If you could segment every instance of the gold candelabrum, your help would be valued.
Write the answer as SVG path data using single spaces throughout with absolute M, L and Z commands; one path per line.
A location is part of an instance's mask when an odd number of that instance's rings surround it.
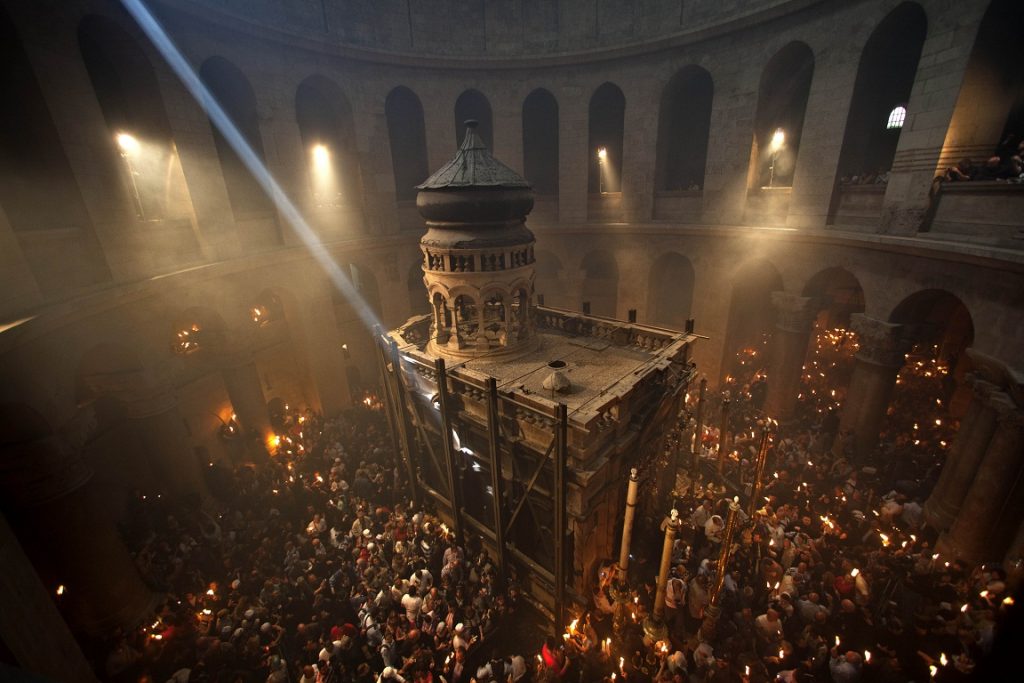
M 777 423 L 770 418 L 766 418 L 763 426 L 759 448 L 756 459 L 754 477 L 752 484 L 751 496 L 748 505 L 748 517 L 753 518 L 754 512 L 759 508 L 758 504 L 763 486 L 763 481 L 769 446 L 773 429 L 777 427 Z
M 726 573 L 731 555 L 732 540 L 736 529 L 736 516 L 740 509 L 738 495 L 729 503 L 729 513 L 718 558 L 716 564 L 716 575 L 709 594 L 709 600 L 700 634 L 701 640 L 709 640 L 715 632 L 718 618 L 720 614 L 720 599 Z
M 631 593 L 628 582 L 629 555 L 638 494 L 638 471 L 635 467 L 630 470 L 619 560 L 609 593 L 614 602 L 613 621 L 613 631 L 617 638 L 621 637 L 625 627 L 627 616 L 630 612 Z

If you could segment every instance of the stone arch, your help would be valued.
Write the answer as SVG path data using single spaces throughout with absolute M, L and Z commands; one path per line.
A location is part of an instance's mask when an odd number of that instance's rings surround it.
M 621 88 L 610 82 L 606 82 L 595 90 L 590 99 L 588 119 L 588 191 L 592 194 L 604 192 L 620 192 L 623 154 L 624 122 L 626 100 Z M 604 158 L 599 157 L 600 149 L 605 150 Z
M 224 110 L 260 160 L 264 160 L 264 150 L 260 128 L 258 108 L 255 93 L 247 77 L 235 64 L 220 56 L 213 56 L 203 62 L 199 70 L 200 77 L 213 96 Z M 232 212 L 236 222 L 267 218 L 275 215 L 273 204 L 258 182 L 214 124 L 210 122 L 213 137 Z M 275 243 L 280 243 L 280 236 L 275 227 Z
M 663 90 L 660 104 L 655 177 L 656 189 L 660 191 L 684 190 L 703 187 L 709 140 L 714 83 L 709 72 L 697 65 L 690 65 L 677 72 L 669 81 Z
M 559 112 L 557 100 L 551 92 L 543 88 L 537 88 L 530 93 L 523 102 L 522 113 L 522 134 L 524 174 L 537 195 L 557 195 L 559 186 Z
M 874 30 L 865 45 L 860 59 L 838 163 L 837 181 L 828 216 L 829 223 L 835 222 L 840 208 L 840 193 L 854 185 L 875 185 L 878 192 L 885 191 L 881 179 L 891 168 L 904 123 L 892 118 L 897 107 L 903 107 L 903 120 L 907 115 L 907 108 L 927 30 L 927 18 L 923 9 L 915 2 L 903 2 L 889 13 Z
M 457 98 L 454 109 L 455 140 L 460 145 L 465 134 L 465 121 L 471 119 L 478 120 L 477 134 L 488 148 L 493 150 L 493 124 L 492 109 L 488 99 L 479 91 L 475 89 L 468 89 Z
M 753 189 L 768 186 L 783 187 L 792 186 L 815 63 L 814 55 L 809 46 L 801 41 L 793 41 L 784 46 L 768 61 L 761 75 L 754 125 L 754 137 L 751 157 L 750 184 Z M 780 129 L 782 133 L 781 139 L 775 135 Z
M 768 347 L 764 343 L 773 331 L 776 317 L 771 292 L 783 290 L 783 281 L 778 269 L 768 259 L 756 258 L 742 263 L 733 271 L 728 320 L 726 330 L 722 367 L 723 375 L 733 371 L 737 352 L 746 347 L 759 351 Z
M 46 293 L 70 290 L 107 280 L 110 276 L 79 187 L 48 106 L 16 26 L 4 9 L 0 7 L 0 54 L 4 67 L 0 72 L 0 91 L 5 92 L 5 104 L 0 113 L 0 158 L 5 159 L 0 168 L 0 210 L 7 218 L 18 239 L 22 251 L 40 289 Z M 60 244 L 41 248 L 31 237 L 36 230 L 77 229 L 81 235 L 77 240 L 62 240 Z
M 362 207 L 361 174 L 356 142 L 356 132 L 351 104 L 343 91 L 333 80 L 321 75 L 312 75 L 303 80 L 295 91 L 295 115 L 305 153 L 314 205 L 321 209 L 352 209 L 355 213 L 354 218 L 361 217 Z
M 676 252 L 667 252 L 658 257 L 652 265 L 648 281 L 648 295 L 647 314 L 651 323 L 681 330 L 685 328 L 686 321 L 690 318 L 695 284 L 695 272 L 692 264 L 688 258 Z
M 118 168 L 129 194 L 137 219 L 146 221 L 187 218 L 192 215 L 191 199 L 176 147 L 155 71 L 145 51 L 134 37 L 111 18 L 90 14 L 81 20 L 78 29 L 79 49 L 97 100 L 110 134 L 110 146 L 121 158 Z
M 802 295 L 816 300 L 815 305 L 818 309 L 818 325 L 824 328 L 842 327 L 848 329 L 853 313 L 863 313 L 865 309 L 865 300 L 864 291 L 858 278 L 848 270 L 840 266 L 832 266 L 819 271 L 809 278 L 802 291 Z
M 617 311 L 619 270 L 617 262 L 613 253 L 603 249 L 596 249 L 587 253 L 581 261 L 581 268 L 583 279 L 581 291 L 582 301 L 591 303 L 591 314 L 615 318 Z
M 398 201 L 415 201 L 417 192 L 416 186 L 424 181 L 429 175 L 429 169 L 423 106 L 418 96 L 410 89 L 404 86 L 397 86 L 389 92 L 385 101 L 385 110 L 396 195 Z
M 943 289 L 924 289 L 906 296 L 890 313 L 889 322 L 905 325 L 907 329 L 905 336 L 919 345 L 930 347 L 936 352 L 936 357 L 954 367 L 967 361 L 963 351 L 974 342 L 974 322 L 970 311 L 959 297 Z

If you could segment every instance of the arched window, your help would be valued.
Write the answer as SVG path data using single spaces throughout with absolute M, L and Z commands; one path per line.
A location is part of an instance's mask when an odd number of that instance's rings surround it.
M 396 191 L 396 198 L 400 201 L 415 200 L 417 192 L 415 187 L 426 179 L 429 175 L 423 107 L 417 95 L 406 87 L 396 87 L 387 96 L 385 106 L 393 171 Z
M 703 188 L 710 128 L 713 85 L 710 74 L 705 70 L 695 66 L 690 66 L 675 74 L 663 91 L 660 107 L 656 167 L 656 188 L 661 191 L 699 189 Z
M 777 52 L 767 64 L 762 74 L 755 120 L 753 166 L 751 177 L 755 187 L 787 187 L 792 185 L 814 67 L 814 58 L 809 46 L 800 42 L 792 42 Z
M 601 249 L 588 252 L 580 264 L 584 274 L 584 279 L 582 287 L 582 301 L 591 303 L 591 314 L 608 317 L 615 317 L 617 310 L 618 273 L 617 262 L 613 254 Z
M 192 213 L 191 201 L 154 71 L 145 53 L 132 36 L 112 19 L 90 15 L 81 22 L 78 33 L 81 54 L 111 137 L 111 144 L 115 146 L 122 160 L 122 170 L 137 217 L 141 220 L 159 220 L 167 218 L 188 218 Z
M 264 159 L 255 94 L 247 78 L 234 64 L 221 57 L 211 57 L 200 66 L 200 77 L 259 158 Z M 273 204 L 231 146 L 211 122 L 216 149 L 235 222 L 258 218 L 265 218 L 274 214 Z
M 620 88 L 612 83 L 604 83 L 594 92 L 589 105 L 589 142 L 588 146 L 589 168 L 589 192 L 593 194 L 600 193 L 619 192 L 621 188 L 621 177 L 624 129 L 625 98 Z
M 312 76 L 302 81 L 296 92 L 296 117 L 307 161 L 312 195 L 315 207 L 323 209 L 348 209 L 353 211 L 353 219 L 360 217 L 362 203 L 359 162 L 356 149 L 353 116 L 350 104 L 342 91 L 333 81 L 321 76 Z
M 456 135 L 456 144 L 460 145 L 465 135 L 465 121 L 471 119 L 478 120 L 477 134 L 488 148 L 493 151 L 493 134 L 492 111 L 488 100 L 483 94 L 476 90 L 471 89 L 462 93 L 456 101 L 454 111 L 454 120 Z
M 901 105 L 894 108 L 889 115 L 886 127 L 888 129 L 897 129 L 902 128 L 906 118 L 907 112 L 906 108 Z
M 910 96 L 927 30 L 926 14 L 918 4 L 905 1 L 887 15 L 874 30 L 865 44 L 860 60 L 841 150 L 838 171 L 841 180 L 872 178 L 889 170 L 896 152 L 901 130 L 907 115 L 906 104 Z
M 531 184 L 538 195 L 553 195 L 558 193 L 559 171 L 559 130 L 558 105 L 554 96 L 548 91 L 542 88 L 532 91 L 523 103 L 522 124 L 524 166 L 525 177 Z

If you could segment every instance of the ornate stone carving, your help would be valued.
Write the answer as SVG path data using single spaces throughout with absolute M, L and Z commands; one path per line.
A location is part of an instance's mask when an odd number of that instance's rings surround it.
M 818 310 L 815 299 L 781 291 L 776 291 L 771 293 L 772 304 L 776 312 L 776 327 L 783 330 L 795 332 L 808 332 Z
M 903 326 L 882 321 L 858 313 L 853 315 L 851 319 L 851 326 L 857 332 L 860 349 L 856 356 L 858 360 L 877 365 L 894 368 L 902 367 L 905 361 L 905 354 L 910 350 L 910 342 L 903 337 Z

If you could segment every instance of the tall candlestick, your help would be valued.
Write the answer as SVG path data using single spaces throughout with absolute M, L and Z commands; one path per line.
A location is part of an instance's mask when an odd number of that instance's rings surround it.
M 729 448 L 729 433 L 728 422 L 729 418 L 730 400 L 727 392 L 723 394 L 721 416 L 719 447 L 717 466 L 718 476 L 722 477 L 724 473 L 724 465 L 726 454 Z
M 721 592 L 730 556 L 732 541 L 736 525 L 736 515 L 740 508 L 738 498 L 736 496 L 729 506 L 729 513 L 716 566 L 716 576 L 709 592 L 709 602 L 705 614 L 705 618 L 699 633 L 700 640 L 711 640 L 717 626 L 717 622 L 721 609 L 719 605 Z
M 637 468 L 631 468 L 627 496 L 618 566 L 609 593 L 614 603 L 613 622 L 613 630 L 616 636 L 621 636 L 626 620 L 630 595 L 628 580 L 629 553 L 638 492 L 638 472 Z
M 700 456 L 702 452 L 702 448 L 704 421 L 704 415 L 707 385 L 707 378 L 702 378 L 700 382 L 699 397 L 696 412 L 696 423 L 691 451 L 692 457 L 692 465 L 693 473 L 692 478 L 696 479 L 700 468 Z
M 665 533 L 655 598 L 655 602 L 652 616 L 645 621 L 644 627 L 645 635 L 653 642 L 667 640 L 668 635 L 664 620 L 665 598 L 675 536 L 680 525 L 678 511 L 673 509 L 665 526 Z
M 776 423 L 771 418 L 766 418 L 762 432 L 760 445 L 756 461 L 750 501 L 748 505 L 748 516 L 753 517 L 754 512 L 758 507 L 758 503 L 763 485 L 763 480 L 767 457 L 768 448 L 771 436 L 771 430 Z

